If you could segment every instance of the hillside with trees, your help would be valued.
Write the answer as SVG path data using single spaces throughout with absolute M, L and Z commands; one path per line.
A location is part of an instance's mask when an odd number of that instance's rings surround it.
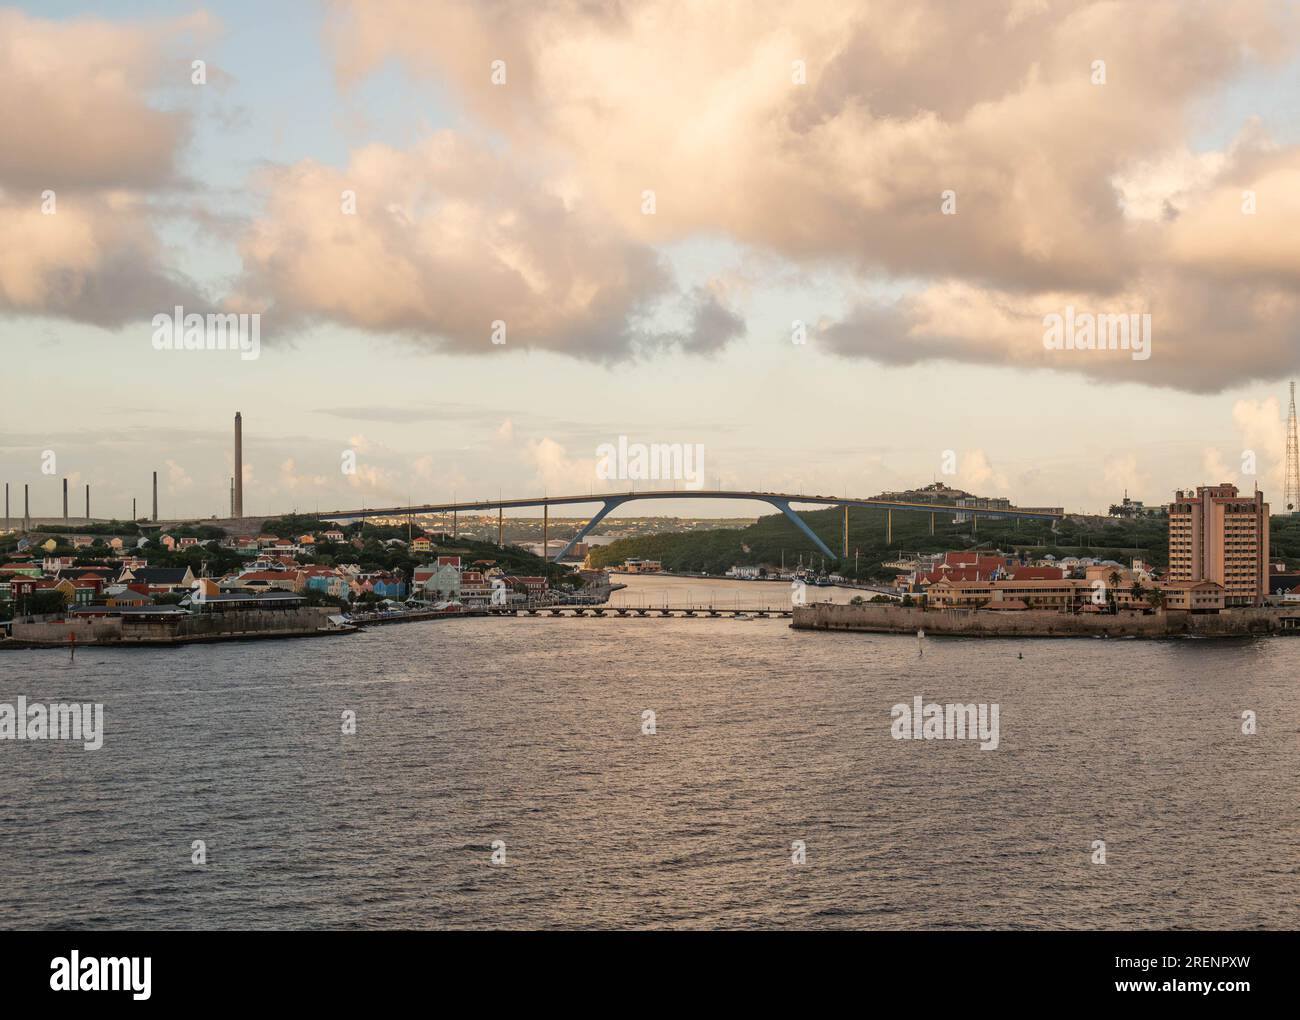
M 935 535 L 930 535 L 930 512 L 894 511 L 892 541 L 886 544 L 886 512 L 875 508 L 853 508 L 849 515 L 849 555 L 847 564 L 825 563 L 843 575 L 863 579 L 885 579 L 897 573 L 882 565 L 904 553 L 984 548 L 1023 551 L 1032 556 L 1093 556 L 1126 562 L 1135 557 L 1162 568 L 1167 562 L 1167 523 L 1163 517 L 1151 517 L 1128 520 L 1076 516 L 1057 523 L 1054 531 L 1050 522 L 1002 520 L 980 517 L 977 531 L 970 522 L 954 523 L 950 515 L 935 514 Z M 799 561 L 819 566 L 823 557 L 813 544 L 780 513 L 764 516 L 748 528 L 650 536 L 624 540 L 591 549 L 592 565 L 613 566 L 632 556 L 660 560 L 669 571 L 720 573 L 733 565 L 795 566 Z M 837 507 L 801 513 L 803 520 L 836 553 L 842 545 L 843 511 Z M 1283 544 L 1300 552 L 1300 530 L 1288 518 Z

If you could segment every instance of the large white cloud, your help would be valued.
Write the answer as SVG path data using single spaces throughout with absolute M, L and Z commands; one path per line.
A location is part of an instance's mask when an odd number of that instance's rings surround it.
M 921 0 L 850 4 L 828 0 L 606 6 L 569 0 L 482 3 L 367 0 L 336 5 L 330 35 L 342 81 L 351 82 L 390 59 L 451 86 L 477 122 L 497 132 L 516 156 L 563 166 L 582 201 L 646 243 L 720 234 L 808 266 L 847 269 L 865 282 L 900 281 L 918 296 L 896 309 L 867 304 L 835 328 L 836 350 L 892 362 L 937 357 L 1053 367 L 1199 390 L 1275 375 L 1295 359 L 1299 150 L 1270 146 L 1256 125 L 1233 151 L 1205 154 L 1189 149 L 1198 104 L 1245 72 L 1293 58 L 1300 38 L 1295 6 L 1268 0 L 1220 2 L 1081 0 L 966 4 Z M 1152 311 L 1160 324 L 1155 358 L 1141 366 L 1102 359 L 1066 365 L 1042 359 L 1040 318 L 1065 296 L 1105 312 Z M 1241 213 L 1242 190 L 1259 192 L 1255 219 Z M 643 190 L 656 192 L 657 214 L 642 215 Z M 941 213 L 943 191 L 956 194 L 956 215 Z M 493 61 L 505 61 L 506 84 L 493 83 Z M 1104 61 L 1105 84 L 1096 83 L 1096 61 Z
M 266 206 L 243 240 L 244 275 L 239 303 L 259 304 L 280 323 L 324 317 L 367 330 L 404 334 L 462 352 L 485 353 L 518 347 L 550 349 L 592 358 L 612 358 L 674 344 L 695 351 L 712 351 L 739 333 L 743 324 L 709 289 L 680 294 L 654 248 L 631 238 L 598 209 L 570 196 L 487 146 L 444 131 L 405 151 L 377 144 L 355 151 L 345 170 L 308 162 L 266 170 L 260 181 Z
M 107 325 L 150 316 L 159 309 L 196 301 L 194 285 L 173 269 L 156 233 L 149 201 L 162 189 L 180 186 L 176 162 L 190 135 L 190 117 L 181 109 L 161 109 L 152 101 L 155 89 L 189 85 L 189 62 L 180 56 L 194 40 L 209 37 L 215 23 L 203 12 L 176 19 L 121 25 L 89 18 L 64 21 L 36 19 L 15 10 L 0 10 L 0 289 L 0 311 L 56 315 Z

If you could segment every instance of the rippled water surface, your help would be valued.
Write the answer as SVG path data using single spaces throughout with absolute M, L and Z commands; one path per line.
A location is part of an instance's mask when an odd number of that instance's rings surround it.
M 926 639 L 792 632 L 786 620 L 532 618 L 408 624 L 316 640 L 125 650 L 0 653 L 0 700 L 103 702 L 106 740 L 96 753 L 65 743 L 0 741 L 0 921 L 6 927 L 841 927 L 1294 928 L 1300 925 L 1300 640 L 1147 642 Z M 892 740 L 889 708 L 920 694 L 928 701 L 999 703 L 1001 747 L 982 752 L 974 742 Z M 787 602 L 786 586 L 637 578 L 620 599 L 629 603 L 712 599 L 727 606 Z M 1257 712 L 1258 733 L 1241 734 L 1242 711 Z M 191 865 L 191 844 L 206 842 L 207 866 Z M 340 734 L 343 712 L 356 712 L 357 735 Z M 490 864 L 493 841 L 505 841 L 506 866 Z M 1089 863 L 1097 839 L 1106 840 L 1106 865 Z M 790 863 L 795 840 L 806 843 L 807 864 Z M 657 734 L 642 734 L 644 711 L 654 711 Z

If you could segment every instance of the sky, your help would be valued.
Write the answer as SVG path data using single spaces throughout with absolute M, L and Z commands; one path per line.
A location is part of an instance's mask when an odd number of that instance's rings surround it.
M 938 480 L 1024 505 L 1100 513 L 1123 495 L 1159 504 L 1177 489 L 1229 480 L 1282 503 L 1285 416 L 1300 336 L 1300 11 L 1264 0 L 1144 2 L 637 3 L 514 2 L 45 3 L 0 8 L 0 166 L 0 480 L 31 487 L 33 515 L 58 514 L 62 479 L 92 487 L 93 514 L 126 516 L 158 470 L 163 517 L 227 513 L 234 411 L 244 414 L 246 514 L 680 486 L 866 496 Z M 175 309 L 260 315 L 259 357 L 223 350 L 159 349 L 157 318 Z M 599 446 L 627 441 L 703 448 L 701 476 L 663 483 L 598 477 Z M 1044 342 L 1051 320 L 1068 312 L 1151 320 L 1148 351 L 1059 349 Z M 754 503 L 633 503 L 623 513 L 757 514 Z

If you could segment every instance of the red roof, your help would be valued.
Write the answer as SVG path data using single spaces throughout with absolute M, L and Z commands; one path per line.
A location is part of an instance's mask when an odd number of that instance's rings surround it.
M 944 554 L 943 565 L 954 568 L 963 567 L 975 567 L 987 572 L 1004 565 L 1003 557 L 988 555 L 970 551 L 951 551 Z
M 940 580 L 959 581 L 980 581 L 987 580 L 987 572 L 974 567 L 967 568 L 963 567 L 917 575 L 917 583 L 933 583 Z

